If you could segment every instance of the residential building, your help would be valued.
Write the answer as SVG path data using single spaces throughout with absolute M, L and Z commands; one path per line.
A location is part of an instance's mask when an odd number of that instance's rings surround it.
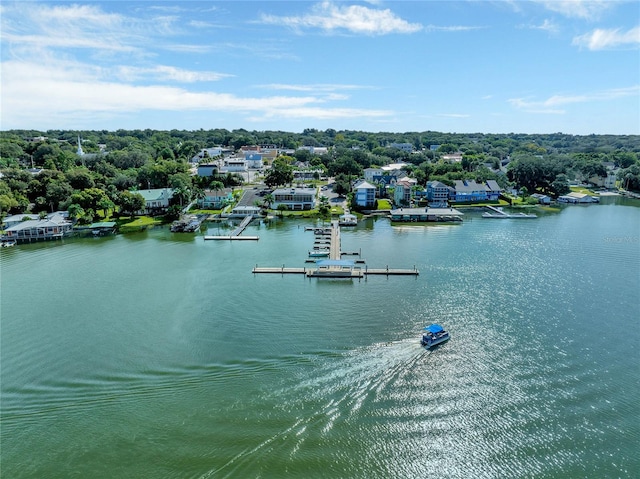
M 309 210 L 315 208 L 316 204 L 316 188 L 281 188 L 273 191 L 272 195 L 273 199 L 271 206 L 272 209 L 278 209 L 278 206 L 284 205 L 291 210 Z
M 502 191 L 501 187 L 498 184 L 495 180 L 487 180 L 485 184 L 487 196 L 487 200 L 492 201 L 497 201 L 499 198 Z
M 586 204 L 590 203 L 599 202 L 599 199 L 584 193 L 575 192 L 571 192 L 566 195 L 561 196 L 557 198 L 557 201 L 562 203 L 581 204 Z
M 387 147 L 397 149 L 407 152 L 413 152 L 414 146 L 410 143 L 392 143 Z
M 396 183 L 394 193 L 394 204 L 398 205 L 407 206 L 411 206 L 412 192 L 412 183 L 407 181 L 401 180 Z
M 215 162 L 211 162 L 209 163 L 202 163 L 198 164 L 197 169 L 197 175 L 202 177 L 215 176 L 219 173 L 220 169 L 219 163 Z
M 169 188 L 157 188 L 159 189 L 136 190 L 130 192 L 140 194 L 145 200 L 145 209 L 139 212 L 142 214 L 154 214 L 163 212 L 169 207 L 169 203 L 174 193 L 173 189 Z
M 370 208 L 374 207 L 375 203 L 375 197 L 376 187 L 365 181 L 361 181 L 354 186 L 355 193 L 354 200 L 356 204 L 361 207 Z
M 38 214 L 20 213 L 22 214 L 18 214 L 12 215 L 5 217 L 2 221 L 3 229 L 10 228 L 24 221 L 40 219 Z
M 450 197 L 454 192 L 453 188 L 441 182 L 437 181 L 431 181 L 427 183 L 427 198 L 429 206 L 435 208 L 446 208 L 448 205 L 448 201 Z
M 539 204 L 550 204 L 552 199 L 548 196 L 543 194 L 537 193 L 536 193 L 529 195 L 533 198 L 537 199 Z
M 380 168 L 368 168 L 364 169 L 364 178 L 366 182 L 373 183 L 379 181 L 379 178 L 383 177 L 384 171 Z
M 263 155 L 261 152 L 247 151 L 244 156 L 247 168 L 252 169 L 261 169 L 263 166 Z
M 236 157 L 232 157 L 224 159 L 224 169 L 228 172 L 244 172 L 248 170 L 247 163 L 245 159 Z
M 484 184 L 479 184 L 472 180 L 455 180 L 454 192 L 454 196 L 453 200 L 457 202 L 465 202 L 486 201 L 488 197 L 486 187 Z
M 59 239 L 70 234 L 74 225 L 60 214 L 52 214 L 43 219 L 32 219 L 23 221 L 5 229 L 5 238 L 21 242 L 26 241 L 31 241 L 55 239 Z
M 199 208 L 206 209 L 220 209 L 227 204 L 233 200 L 233 192 L 232 188 L 226 188 L 218 190 L 204 190 L 204 197 L 197 200 L 197 204 Z
M 324 174 L 323 170 L 317 169 L 297 169 L 293 171 L 294 181 L 309 181 L 321 178 Z

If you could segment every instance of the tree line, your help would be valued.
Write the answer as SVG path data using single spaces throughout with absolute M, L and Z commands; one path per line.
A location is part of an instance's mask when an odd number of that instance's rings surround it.
M 306 129 L 302 132 L 230 130 L 220 129 L 188 131 L 184 130 L 159 131 L 146 129 L 109 131 L 15 130 L 0 132 L 0 214 L 64 210 L 83 221 L 90 221 L 102 211 L 103 216 L 121 213 L 132 214 L 139 209 L 140 197 L 130 190 L 169 187 L 175 190 L 175 207 L 203 195 L 203 190 L 242 185 L 242 178 L 229 174 L 213 177 L 200 177 L 189 174 L 189 160 L 205 148 L 220 146 L 234 150 L 246 145 L 273 145 L 287 152 L 279 156 L 267 173 L 265 183 L 272 187 L 292 183 L 294 165 L 305 164 L 335 178 L 338 190 L 348 191 L 352 180 L 362 176 L 364 169 L 399 162 L 407 163 L 406 170 L 421 186 L 434 179 L 450 185 L 456 180 L 472 179 L 477 181 L 496 180 L 503 188 L 514 187 L 557 195 L 567 191 L 569 180 L 607 176 L 607 166 L 614 165 L 623 186 L 630 190 L 640 190 L 640 135 L 593 135 L 581 136 L 561 134 L 467 134 L 432 132 L 395 133 Z M 457 163 L 442 158 L 453 152 L 462 153 L 462 160 Z M 327 147 L 327 153 L 315 155 L 303 147 Z M 397 143 L 409 143 L 414 151 L 405 151 L 392 146 Z M 78 136 L 82 138 L 83 157 L 76 154 Z M 36 176 L 27 168 L 42 169 Z

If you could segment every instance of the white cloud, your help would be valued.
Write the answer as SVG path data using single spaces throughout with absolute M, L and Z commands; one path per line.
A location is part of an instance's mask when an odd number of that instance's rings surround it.
M 625 32 L 620 29 L 596 29 L 586 34 L 574 37 L 572 44 L 581 47 L 585 47 L 591 50 L 603 50 L 623 47 L 629 47 L 636 48 L 640 47 L 640 25 Z
M 431 32 L 436 31 L 453 32 L 468 31 L 472 31 L 487 28 L 480 26 L 443 26 L 429 25 L 425 27 L 425 31 Z
M 180 69 L 175 67 L 163 65 L 156 65 L 158 66 L 146 68 L 127 66 L 120 66 L 117 70 L 117 76 L 122 79 L 129 82 L 145 78 L 150 78 L 157 81 L 173 81 L 185 83 L 204 82 L 217 81 L 234 75 L 208 71 L 196 71 Z
M 308 84 L 304 85 L 284 84 L 269 84 L 260 86 L 267 89 L 278 90 L 303 91 L 310 92 L 331 92 L 339 90 L 373 89 L 373 87 L 361 85 L 337 84 Z
M 105 13 L 97 7 L 89 5 L 76 5 L 60 6 L 34 5 L 30 3 L 17 3 L 3 12 L 1 33 L 3 42 L 17 43 L 21 48 L 30 47 L 35 49 L 54 48 L 79 48 L 112 51 L 132 51 L 136 49 L 131 42 L 140 26 L 137 22 L 117 14 Z
M 579 103 L 586 103 L 613 100 L 633 96 L 637 97 L 640 93 L 640 85 L 630 87 L 613 89 L 579 95 L 555 95 L 548 98 L 546 100 L 538 101 L 521 98 L 508 99 L 508 102 L 516 108 L 533 113 L 540 113 L 563 114 L 567 111 L 561 108 L 564 106 Z
M 353 33 L 372 35 L 382 35 L 396 33 L 413 33 L 419 31 L 423 28 L 421 24 L 411 23 L 398 17 L 390 9 L 374 9 L 359 5 L 339 6 L 327 0 L 314 6 L 309 14 L 301 16 L 281 17 L 265 14 L 261 16 L 261 21 L 266 24 L 283 25 L 299 30 L 309 28 L 315 28 L 330 32 L 343 30 Z
M 146 111 L 207 111 L 230 112 L 269 118 L 302 118 L 319 119 L 375 117 L 387 115 L 386 111 L 376 110 L 342 108 L 318 105 L 342 98 L 329 95 L 322 97 L 313 95 L 297 96 L 280 95 L 261 97 L 240 96 L 216 91 L 191 91 L 186 89 L 163 85 L 141 86 L 104 80 L 104 70 L 97 68 L 85 68 L 80 64 L 65 64 L 47 65 L 14 61 L 8 61 L 0 64 L 3 74 L 1 95 L 3 128 L 21 128 L 27 125 L 42 125 L 59 128 L 66 126 L 60 124 L 62 117 L 65 122 L 97 117 L 101 118 L 118 116 Z
M 538 30 L 545 31 L 551 33 L 557 33 L 559 30 L 559 26 L 555 23 L 549 19 L 545 19 L 542 24 L 536 25 L 523 25 L 519 28 L 525 28 L 534 30 Z
M 604 11 L 614 6 L 616 2 L 609 0 L 538 0 L 545 8 L 549 10 L 571 18 L 579 18 L 587 20 L 594 20 L 599 18 Z

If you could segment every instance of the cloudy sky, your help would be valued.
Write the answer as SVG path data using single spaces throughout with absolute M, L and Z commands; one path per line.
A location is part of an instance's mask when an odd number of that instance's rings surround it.
M 561 0 L 377 1 L 360 2 L 322 1 L 168 1 L 40 2 L 3 0 L 0 10 L 1 60 L 0 81 L 0 129 L 232 129 L 301 131 L 305 128 L 403 132 L 421 131 L 505 133 L 640 134 L 640 2 Z

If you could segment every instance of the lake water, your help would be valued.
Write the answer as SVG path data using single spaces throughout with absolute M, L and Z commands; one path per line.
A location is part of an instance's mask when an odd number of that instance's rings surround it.
M 6 478 L 277 478 L 288 477 L 323 478 L 515 478 L 640 477 L 640 401 L 640 208 L 630 200 L 605 197 L 600 205 L 566 207 L 533 220 L 485 219 L 478 213 L 467 213 L 463 225 L 391 226 L 387 219 L 368 220 L 342 232 L 343 251 L 360 251 L 369 267 L 419 268 L 419 277 L 372 276 L 364 280 L 315 280 L 298 275 L 252 275 L 251 268 L 257 266 L 303 266 L 314 235 L 303 228 L 311 222 L 275 220 L 250 226 L 243 234 L 260 236 L 260 241 L 218 242 L 157 228 L 144 233 L 103 238 L 72 239 L 2 249 L 1 257 L 1 473 Z M 453 339 L 429 352 L 418 345 L 423 326 L 438 321 L 450 331 Z M 211 223 L 209 234 L 229 231 Z

